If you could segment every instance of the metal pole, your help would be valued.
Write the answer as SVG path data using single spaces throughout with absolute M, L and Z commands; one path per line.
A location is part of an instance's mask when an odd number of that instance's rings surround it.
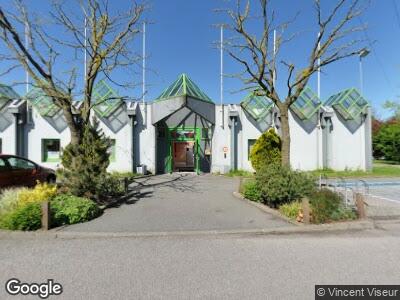
M 321 60 L 319 56 L 318 60 L 318 64 L 317 81 L 317 90 L 318 98 L 321 98 L 321 67 L 320 69 Z M 318 52 L 320 51 L 321 47 L 320 41 L 318 44 Z M 320 33 L 318 33 L 318 38 L 320 37 Z
M 147 23 L 143 22 L 143 33 L 142 52 L 142 100 L 143 106 L 145 103 L 145 94 L 146 90 L 145 79 L 145 70 L 146 64 L 145 60 L 146 50 L 146 24 Z
M 25 23 L 25 47 L 28 51 L 29 45 L 29 27 L 27 23 Z M 29 91 L 29 75 L 28 71 L 25 72 L 26 88 L 26 95 Z M 28 63 L 28 59 L 26 57 L 26 63 Z
M 275 62 L 276 50 L 276 30 L 274 30 L 273 33 L 273 48 L 274 60 Z M 276 74 L 276 71 L 274 66 L 273 75 L 273 83 L 275 89 Z
M 85 15 L 84 26 L 84 85 L 86 85 L 87 67 L 87 18 Z
M 362 56 L 359 56 L 359 65 L 360 81 L 360 92 L 362 96 L 363 94 L 363 76 L 362 61 Z
M 220 30 L 220 95 L 221 115 L 221 125 L 223 129 L 224 127 L 224 115 L 223 98 L 224 94 L 223 79 L 223 42 L 224 38 L 223 31 L 223 25 L 221 25 Z

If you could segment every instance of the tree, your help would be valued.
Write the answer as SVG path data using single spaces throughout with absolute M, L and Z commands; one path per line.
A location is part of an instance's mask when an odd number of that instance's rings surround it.
M 261 14 L 251 16 L 251 3 L 255 2 L 248 0 L 243 9 L 241 6 L 242 0 L 237 0 L 236 9 L 230 9 L 224 10 L 230 18 L 230 23 L 226 25 L 235 34 L 228 43 L 227 51 L 231 57 L 242 65 L 245 70 L 238 76 L 243 81 L 248 89 L 253 89 L 260 95 L 265 96 L 272 100 L 280 112 L 281 126 L 281 149 L 283 165 L 290 165 L 290 143 L 289 108 L 298 98 L 306 86 L 311 76 L 323 67 L 348 57 L 359 55 L 363 49 L 357 47 L 361 41 L 357 39 L 353 40 L 346 39 L 355 32 L 362 30 L 362 26 L 351 26 L 352 21 L 363 12 L 364 8 L 360 7 L 359 0 L 348 1 L 344 0 L 338 0 L 328 12 L 324 18 L 319 0 L 314 0 L 316 15 L 316 38 L 310 49 L 307 66 L 299 68 L 285 59 L 281 61 L 287 69 L 287 77 L 286 81 L 287 91 L 286 95 L 279 94 L 276 88 L 277 70 L 277 63 L 282 45 L 292 40 L 297 34 L 284 38 L 285 30 L 291 25 L 292 21 L 276 25 L 274 18 L 275 14 L 269 10 L 270 0 L 259 0 L 259 7 L 253 9 Z M 271 38 L 273 29 L 278 29 L 277 41 L 274 52 Z M 249 26 L 250 22 L 257 25 L 255 30 L 251 31 Z
M 250 160 L 253 167 L 257 172 L 266 166 L 273 164 L 279 163 L 281 160 L 281 155 L 280 151 L 281 145 L 280 137 L 276 134 L 275 129 L 271 128 L 262 134 L 256 141 L 252 148 L 250 155 Z
M 393 114 L 393 119 L 396 120 L 400 121 L 400 104 L 399 102 L 391 101 L 386 101 L 383 106 L 386 109 L 392 112 Z
M 383 155 L 385 160 L 400 162 L 400 123 L 392 123 L 383 125 L 379 132 L 374 139 L 374 149 Z
M 139 58 L 131 48 L 132 41 L 139 32 L 138 25 L 145 9 L 145 5 L 139 5 L 132 1 L 129 9 L 122 13 L 112 13 L 107 0 L 75 0 L 74 11 L 68 11 L 64 2 L 53 0 L 49 19 L 45 19 L 28 12 L 28 7 L 20 0 L 15 2 L 15 11 L 6 11 L 0 6 L 0 39 L 9 51 L 5 54 L 1 54 L 2 59 L 15 63 L 5 73 L 11 71 L 20 66 L 27 72 L 32 79 L 32 84 L 44 91 L 63 112 L 71 134 L 71 144 L 77 145 L 81 142 L 85 128 L 90 124 L 91 113 L 94 106 L 101 104 L 93 100 L 93 88 L 100 76 L 105 78 L 121 86 L 129 86 L 127 82 L 117 82 L 113 79 L 116 71 L 129 68 L 136 63 Z M 77 64 L 70 63 L 77 54 L 86 52 L 87 58 L 87 67 L 85 71 L 84 85 L 82 90 L 77 83 Z M 82 104 L 78 114 L 74 115 L 73 101 L 82 99 Z M 84 33 L 84 22 L 88 33 L 87 39 Z M 27 46 L 24 42 L 25 36 L 29 37 Z M 82 59 L 79 59 L 79 65 L 82 65 Z M 79 14 L 76 10 L 81 11 L 81 18 Z

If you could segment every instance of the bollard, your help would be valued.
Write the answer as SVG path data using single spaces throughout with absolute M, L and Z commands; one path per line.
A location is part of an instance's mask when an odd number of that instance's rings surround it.
M 124 180 L 124 190 L 126 194 L 128 191 L 129 184 L 128 177 L 125 177 Z
M 310 206 L 309 202 L 307 198 L 303 198 L 302 201 L 303 219 L 303 223 L 305 224 L 309 224 L 310 222 Z
M 42 230 L 49 230 L 51 225 L 50 222 L 51 221 L 50 216 L 50 202 L 48 201 L 43 201 L 41 205 L 42 219 L 41 217 Z
M 361 220 L 362 219 L 366 218 L 366 213 L 364 200 L 364 196 L 360 193 L 356 193 L 355 195 L 356 201 L 356 205 L 358 216 Z

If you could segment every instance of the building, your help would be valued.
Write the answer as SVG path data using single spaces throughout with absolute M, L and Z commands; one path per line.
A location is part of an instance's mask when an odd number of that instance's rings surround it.
M 99 105 L 95 107 L 94 112 L 105 134 L 111 138 L 113 143 L 110 158 L 110 171 L 135 171 L 138 165 L 145 165 L 150 173 L 164 173 L 178 171 L 213 172 L 225 173 L 232 169 L 252 170 L 249 155 L 252 146 L 261 133 L 272 127 L 280 131 L 279 112 L 270 100 L 251 93 L 239 104 L 216 105 L 187 75 L 182 74 L 156 99 L 151 103 L 129 102 L 122 101 L 118 96 L 104 81 L 100 81 L 95 88 L 94 96 Z M 310 88 L 306 88 L 291 108 L 290 115 L 291 149 L 291 164 L 294 169 L 311 170 L 326 168 L 341 170 L 349 169 L 368 170 L 372 168 L 371 110 L 366 100 L 353 88 L 332 96 L 323 104 Z M 60 167 L 60 152 L 70 141 L 70 134 L 61 110 L 39 90 L 33 89 L 22 98 L 10 87 L 0 85 L 0 152 L 20 155 L 47 166 L 55 168 Z M 73 107 L 79 111 L 79 101 Z

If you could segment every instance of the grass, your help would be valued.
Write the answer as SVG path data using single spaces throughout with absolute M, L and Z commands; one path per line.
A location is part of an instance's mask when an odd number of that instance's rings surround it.
M 357 177 L 400 177 L 400 165 L 397 165 L 385 162 L 383 164 L 381 161 L 377 162 L 375 161 L 373 165 L 373 170 L 367 172 L 360 170 L 354 170 L 336 171 L 329 169 L 322 169 L 309 172 L 317 176 L 323 174 L 329 177 L 344 177 L 348 178 Z
M 239 176 L 244 177 L 253 177 L 254 175 L 253 173 L 248 171 L 242 170 L 230 170 L 229 173 L 224 174 L 229 177 L 235 177 Z
M 130 178 L 134 178 L 135 177 L 140 176 L 140 174 L 138 174 L 131 172 L 120 172 L 114 171 L 109 174 L 113 177 L 122 179 L 126 177 Z

